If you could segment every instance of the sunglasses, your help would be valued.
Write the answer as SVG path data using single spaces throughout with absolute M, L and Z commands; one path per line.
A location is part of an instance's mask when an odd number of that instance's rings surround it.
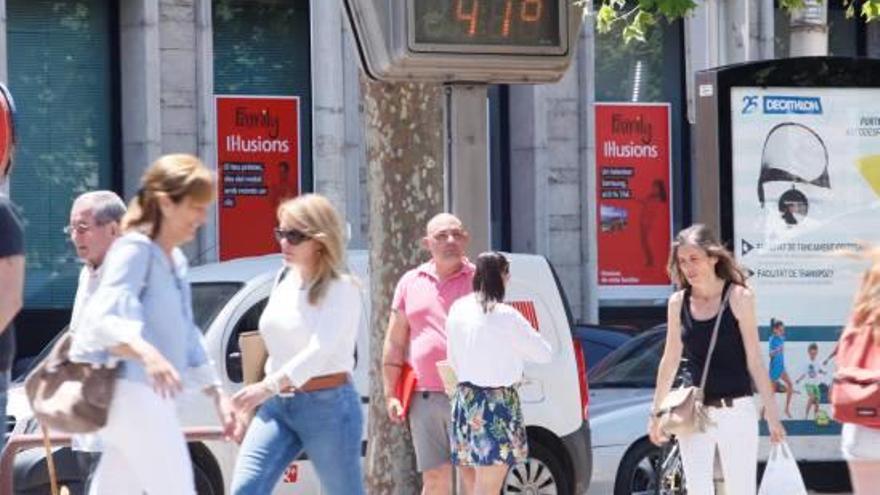
M 274 233 L 276 240 L 280 243 L 282 239 L 287 241 L 290 245 L 297 245 L 307 240 L 311 239 L 311 237 L 300 230 L 294 229 L 285 230 L 280 228 L 275 228 Z

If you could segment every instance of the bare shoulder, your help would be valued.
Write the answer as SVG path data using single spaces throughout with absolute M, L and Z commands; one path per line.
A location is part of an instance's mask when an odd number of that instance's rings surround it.
M 679 290 L 670 295 L 668 302 L 668 307 L 670 311 L 676 311 L 680 310 L 683 304 L 685 290 Z
M 750 305 L 754 303 L 755 296 L 753 291 L 749 287 L 740 285 L 733 285 L 731 288 L 730 301 L 734 306 L 745 305 Z

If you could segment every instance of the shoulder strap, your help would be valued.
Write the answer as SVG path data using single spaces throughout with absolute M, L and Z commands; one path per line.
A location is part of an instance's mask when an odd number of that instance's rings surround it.
M 681 323 L 690 327 L 693 327 L 693 323 L 689 308 L 690 296 L 690 288 L 686 288 L 684 292 L 682 300 L 682 306 L 680 312 L 680 318 L 683 317 Z
M 289 267 L 285 265 L 280 271 L 276 277 L 275 281 L 273 285 L 273 288 L 278 286 L 285 278 L 288 274 L 290 269 Z
M 699 389 L 700 394 L 702 397 L 705 386 L 712 357 L 717 341 L 719 326 L 726 308 L 732 288 L 730 284 L 725 288 L 716 318 L 710 342 L 701 377 L 701 381 Z

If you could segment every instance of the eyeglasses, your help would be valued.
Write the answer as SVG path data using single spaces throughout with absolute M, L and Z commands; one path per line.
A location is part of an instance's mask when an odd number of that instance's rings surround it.
M 84 234 L 89 232 L 93 227 L 85 223 L 77 223 L 79 224 L 65 226 L 62 230 L 63 233 L 68 236 L 72 234 L 74 231 L 79 234 Z
M 300 230 L 294 229 L 285 230 L 280 228 L 275 228 L 274 233 L 276 240 L 280 243 L 282 239 L 287 241 L 290 245 L 297 245 L 307 240 L 311 239 L 311 237 Z

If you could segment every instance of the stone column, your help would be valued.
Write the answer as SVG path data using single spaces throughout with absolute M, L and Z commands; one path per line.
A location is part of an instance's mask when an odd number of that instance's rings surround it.
M 213 78 L 213 45 L 212 0 L 196 0 L 195 11 L 195 42 L 196 78 L 195 110 L 197 123 L 196 134 L 196 146 L 197 154 L 209 168 L 216 171 L 217 161 L 216 138 L 216 123 Z M 199 235 L 201 261 L 210 262 L 219 260 L 218 212 L 215 202 L 208 215 L 206 222 Z
M 341 212 L 348 214 L 346 188 L 347 179 L 344 147 L 346 132 L 344 107 L 345 95 L 344 84 L 342 15 L 339 1 L 311 0 L 310 7 L 312 38 L 312 100 L 313 164 L 314 190 L 328 197 Z
M 598 275 L 598 248 L 596 235 L 597 229 L 596 181 L 595 104 L 595 79 L 594 75 L 595 43 L 594 23 L 585 23 L 578 41 L 577 56 L 577 72 L 579 80 L 579 89 L 583 97 L 579 98 L 579 125 L 580 135 L 579 162 L 581 166 L 580 183 L 581 205 L 581 230 L 580 235 L 582 266 L 580 272 L 582 292 L 580 318 L 589 322 L 599 322 Z
M 120 60 L 121 88 L 123 193 L 126 198 L 133 196 L 139 185 L 140 177 L 148 165 L 161 154 L 160 74 L 159 39 L 159 8 L 157 2 L 150 0 L 132 0 L 120 3 L 120 53 L 125 54 Z
M 194 0 L 160 0 L 159 8 L 160 16 L 160 40 L 159 44 L 160 56 L 162 137 L 162 153 L 197 153 L 197 128 L 196 95 L 197 91 L 196 78 L 196 37 Z
M 353 37 L 347 22 L 343 22 L 343 72 L 344 94 L 343 104 L 345 133 L 343 148 L 343 157 L 346 181 L 347 210 L 346 215 L 351 228 L 351 237 L 349 246 L 355 248 L 366 248 L 368 243 L 369 215 L 366 158 L 366 151 L 364 137 L 364 118 L 359 79 L 359 63 Z
M 516 123 L 511 129 L 511 177 L 511 196 L 518 199 L 511 206 L 512 249 L 516 252 L 531 252 L 546 255 L 556 269 L 569 300 L 574 316 L 581 318 L 583 310 L 583 250 L 581 242 L 583 225 L 582 202 L 590 199 L 582 197 L 582 173 L 585 166 L 581 161 L 580 100 L 583 91 L 578 72 L 578 61 L 573 61 L 572 66 L 559 83 L 531 86 L 512 86 L 510 93 L 510 121 Z

